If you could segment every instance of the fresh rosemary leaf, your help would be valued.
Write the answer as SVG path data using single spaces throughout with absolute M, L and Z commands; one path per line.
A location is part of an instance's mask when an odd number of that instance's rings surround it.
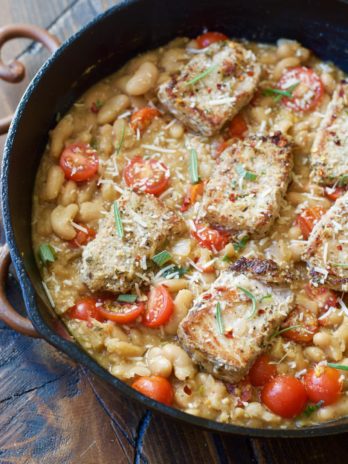
M 217 302 L 216 307 L 216 320 L 219 333 L 222 335 L 224 334 L 224 328 L 221 311 L 221 303 L 219 302 Z
M 325 402 L 321 400 L 315 404 L 309 405 L 307 406 L 303 412 L 304 415 L 308 417 L 309 416 L 314 412 L 318 410 L 324 403 Z
M 255 315 L 257 307 L 257 301 L 254 295 L 249 291 L 243 287 L 237 286 L 237 288 L 243 292 L 252 302 L 252 310 L 249 316 L 248 315 L 248 319 L 250 319 Z
M 244 249 L 249 240 L 249 237 L 247 236 L 245 236 L 237 242 L 233 243 L 233 247 L 236 252 L 240 251 L 240 250 Z
M 328 361 L 327 366 L 340 370 L 348 371 L 348 366 L 334 363 L 329 363 Z
M 238 175 L 243 178 L 250 181 L 255 181 L 257 177 L 257 175 L 256 174 L 246 170 L 243 165 L 238 164 L 235 169 Z
M 199 175 L 198 170 L 198 156 L 196 150 L 192 148 L 190 151 L 189 170 L 191 182 L 192 184 L 196 184 L 201 181 Z
M 187 86 L 195 84 L 195 83 L 204 78 L 216 69 L 217 69 L 218 65 L 214 65 L 208 68 L 204 71 L 193 78 L 186 83 Z
M 189 269 L 182 267 L 177 266 L 173 264 L 168 266 L 167 266 L 161 270 L 161 272 L 157 275 L 159 275 L 164 278 L 179 278 L 186 274 L 188 270 Z
M 56 258 L 56 253 L 54 249 L 51 245 L 47 244 L 41 244 L 39 248 L 39 258 L 43 265 L 47 265 L 45 264 L 54 262 Z
M 269 338 L 270 339 L 271 339 L 280 335 L 285 332 L 290 331 L 288 330 L 293 330 L 301 327 L 301 325 L 299 324 L 291 326 L 282 329 L 273 333 Z
M 346 268 L 344 269 L 348 268 L 348 264 L 342 263 L 331 263 L 330 265 L 334 267 L 337 267 Z
M 114 203 L 114 214 L 116 227 L 117 235 L 121 238 L 123 238 L 124 234 L 124 232 L 121 218 L 117 202 L 116 200 Z
M 265 300 L 272 299 L 272 295 L 270 294 L 266 294 L 268 295 L 263 295 L 265 296 L 261 297 L 259 301 L 261 302 Z
M 168 251 L 164 250 L 159 253 L 153 256 L 152 259 L 157 265 L 161 267 L 162 266 L 167 262 L 171 260 L 172 258 L 171 254 Z
M 116 150 L 116 156 L 118 156 L 122 148 L 124 142 L 125 134 L 125 128 L 126 124 L 124 123 L 123 125 L 120 141 Z
M 264 89 L 263 94 L 263 95 L 268 96 L 273 96 L 277 102 L 282 98 L 284 97 L 293 98 L 293 92 L 295 88 L 299 85 L 299 82 L 298 82 L 294 84 L 285 89 L 272 88 L 268 88 Z
M 137 295 L 135 294 L 122 294 L 118 296 L 117 299 L 118 302 L 133 303 L 137 300 Z

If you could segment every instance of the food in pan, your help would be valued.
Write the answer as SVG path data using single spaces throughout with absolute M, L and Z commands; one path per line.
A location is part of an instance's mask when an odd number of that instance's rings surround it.
M 179 38 L 162 47 L 138 56 L 88 90 L 54 126 L 37 174 L 33 203 L 33 246 L 49 301 L 78 343 L 107 370 L 143 394 L 188 413 L 218 421 L 257 427 L 299 427 L 331 420 L 348 414 L 348 312 L 345 296 L 348 287 L 348 192 L 348 115 L 347 82 L 342 71 L 330 63 L 322 62 L 298 42 L 282 39 L 275 45 L 231 40 L 221 33 L 208 31 L 195 39 Z

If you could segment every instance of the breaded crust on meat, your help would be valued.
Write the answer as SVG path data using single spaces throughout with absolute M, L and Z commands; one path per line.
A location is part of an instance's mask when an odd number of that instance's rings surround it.
M 314 227 L 308 239 L 306 251 L 304 257 L 307 262 L 310 278 L 314 284 L 322 284 L 335 290 L 344 292 L 348 291 L 348 192 L 345 195 L 338 199 L 335 203 L 321 218 Z
M 87 244 L 83 251 L 82 257 L 81 278 L 91 291 L 127 292 L 137 283 L 147 283 L 146 271 L 144 264 L 144 259 L 151 258 L 162 245 L 167 238 L 183 231 L 185 226 L 183 220 L 174 212 L 170 210 L 155 196 L 147 194 L 139 195 L 130 190 L 125 190 L 124 194 L 117 201 L 125 235 L 121 239 L 117 234 L 113 207 L 106 217 L 100 221 L 99 229 L 95 239 Z M 148 262 L 145 267 L 152 265 Z
M 243 232 L 249 236 L 260 237 L 267 233 L 275 219 L 279 216 L 281 201 L 285 194 L 291 177 L 291 171 L 293 166 L 290 142 L 278 131 L 275 135 L 265 136 L 250 136 L 229 147 L 221 154 L 216 167 L 205 187 L 198 217 L 214 226 L 218 226 L 235 233 Z
M 230 41 L 223 41 L 211 45 L 195 56 L 176 74 L 169 81 L 162 84 L 158 91 L 158 98 L 168 110 L 186 126 L 196 132 L 209 136 L 218 132 L 226 122 L 232 119 L 251 99 L 256 89 L 261 73 L 261 67 L 256 61 L 254 53 L 237 43 Z M 203 72 L 207 72 L 206 76 L 191 84 L 189 83 Z
M 251 258 L 241 257 L 231 265 L 229 269 L 238 273 L 242 273 L 246 275 L 266 283 L 281 284 L 286 283 L 291 284 L 295 277 L 294 272 L 288 269 L 280 268 L 275 261 L 268 259 Z
M 312 146 L 311 157 L 312 172 L 311 174 L 312 180 L 316 183 L 324 185 L 332 185 L 336 182 L 348 183 L 348 105 L 348 80 L 343 80 L 338 86 L 327 109 L 325 116 L 322 121 Z
M 232 383 L 238 382 L 246 375 L 256 358 L 265 348 L 270 336 L 291 311 L 293 305 L 294 295 L 286 286 L 266 284 L 243 274 L 228 270 L 221 273 L 210 289 L 199 296 L 194 302 L 192 309 L 179 325 L 178 334 L 179 340 L 184 349 L 188 352 L 194 362 L 216 377 Z M 256 311 L 252 315 L 252 302 L 242 289 L 249 291 L 256 299 Z M 217 306 L 219 302 L 221 310 L 222 334 L 218 321 Z

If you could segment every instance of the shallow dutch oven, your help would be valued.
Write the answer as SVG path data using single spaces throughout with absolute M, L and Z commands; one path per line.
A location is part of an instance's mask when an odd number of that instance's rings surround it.
M 295 436 L 302 437 L 333 434 L 348 431 L 348 418 L 302 429 L 289 430 L 277 429 L 268 430 L 219 423 L 190 415 L 156 402 L 140 394 L 110 374 L 86 354 L 80 347 L 70 340 L 66 331 L 51 309 L 42 287 L 40 275 L 34 259 L 31 243 L 31 200 L 36 171 L 47 140 L 48 131 L 54 126 L 57 114 L 63 114 L 76 99 L 92 84 L 114 71 L 135 54 L 159 46 L 180 35 L 196 36 L 204 29 L 221 31 L 232 37 L 246 38 L 258 41 L 273 42 L 282 37 L 296 39 L 325 60 L 330 60 L 348 72 L 348 2 L 336 0 L 319 1 L 311 0 L 265 0 L 261 2 L 248 0 L 177 0 L 170 2 L 159 0 L 126 0 L 97 18 L 58 48 L 56 39 L 38 28 L 13 26 L 0 30 L 0 46 L 12 37 L 29 37 L 43 42 L 54 54 L 41 68 L 28 87 L 13 118 L 5 147 L 2 170 L 2 200 L 3 220 L 7 244 L 1 251 L 0 268 L 0 317 L 13 328 L 28 335 L 41 337 L 87 367 L 121 392 L 151 408 L 174 418 L 215 431 L 256 436 L 283 437 Z M 20 316 L 9 304 L 4 293 L 4 283 L 10 261 L 10 255 L 19 279 L 27 312 L 29 319 Z M 6 67 L 0 60 L 0 77 L 13 82 L 20 80 L 24 68 L 18 62 Z M 11 118 L 0 120 L 0 133 L 6 131 Z

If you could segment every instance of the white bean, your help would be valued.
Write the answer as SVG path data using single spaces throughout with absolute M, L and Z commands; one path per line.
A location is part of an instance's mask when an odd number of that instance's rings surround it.
M 47 180 L 45 185 L 43 189 L 42 195 L 41 195 L 44 200 L 50 201 L 56 199 L 61 189 L 64 182 L 64 173 L 60 166 L 54 165 L 49 168 L 47 176 Z
M 131 79 L 127 82 L 126 86 L 126 90 L 129 95 L 136 95 L 134 96 L 142 95 L 146 93 L 153 88 L 157 81 L 159 73 L 157 67 L 153 63 L 149 62 L 144 62 L 138 69 Z
M 106 101 L 100 110 L 97 117 L 97 121 L 99 125 L 101 125 L 113 122 L 116 119 L 117 115 L 126 110 L 130 105 L 130 98 L 126 95 L 121 94 L 113 97 Z
M 71 204 L 67 206 L 58 205 L 52 212 L 51 215 L 51 223 L 53 231 L 59 237 L 64 240 L 69 240 L 73 239 L 76 235 L 76 231 L 72 225 L 71 222 L 75 217 L 78 211 L 78 205 L 75 204 Z
M 56 158 L 60 155 L 64 147 L 65 142 L 71 135 L 74 129 L 74 123 L 72 115 L 68 115 L 61 119 L 55 128 L 50 135 L 51 139 L 50 146 L 50 155 Z

